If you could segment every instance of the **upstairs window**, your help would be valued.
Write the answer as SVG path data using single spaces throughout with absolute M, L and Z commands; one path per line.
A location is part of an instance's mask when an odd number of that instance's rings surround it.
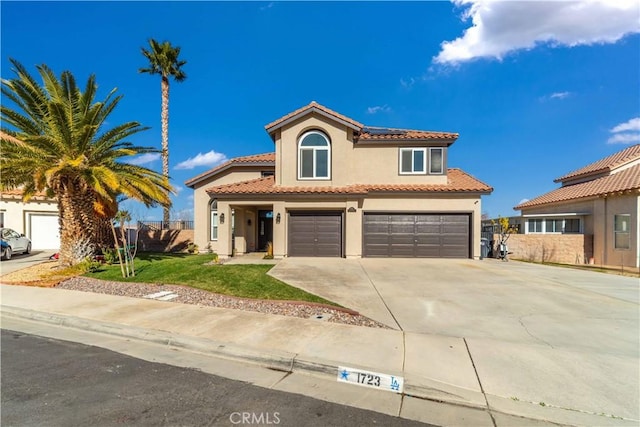
M 430 159 L 429 164 L 429 174 L 444 174 L 444 157 L 442 148 L 429 148 L 429 155 Z
M 426 148 L 400 148 L 400 174 L 426 174 Z
M 299 151 L 298 160 L 299 164 L 298 171 L 298 179 L 330 179 L 330 173 L 331 158 L 330 154 L 331 148 L 328 138 L 323 133 L 314 130 L 304 133 L 299 141 Z

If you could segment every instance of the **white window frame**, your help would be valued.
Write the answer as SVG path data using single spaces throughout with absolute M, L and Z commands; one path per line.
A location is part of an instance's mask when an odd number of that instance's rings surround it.
M 430 148 L 429 149 L 429 159 L 428 164 L 429 174 L 432 175 L 443 175 L 445 172 L 445 157 L 444 148 L 440 147 L 432 147 Z M 439 172 L 433 172 L 431 168 L 432 164 L 431 160 L 432 156 L 432 151 L 436 151 L 434 150 L 439 150 L 441 153 L 441 171 Z
M 525 234 L 583 234 L 583 221 L 581 218 L 571 217 L 566 218 L 560 217 L 542 217 L 527 218 L 525 222 Z M 566 232 L 566 220 L 579 220 L 578 227 L 579 231 L 574 231 Z M 562 221 L 561 228 L 560 230 L 550 231 L 547 228 L 547 222 L 551 220 L 552 221 Z M 540 231 L 529 231 L 529 223 L 532 221 L 539 221 L 542 220 Z
M 427 148 L 404 147 L 399 149 L 399 175 L 427 175 Z M 419 151 L 423 153 L 423 171 L 414 171 L 414 153 Z M 412 153 L 411 158 L 411 172 L 407 172 L 403 171 L 402 166 L 403 153 L 408 151 Z
M 631 228 L 632 224 L 631 219 L 631 214 L 614 214 L 613 223 L 614 250 L 631 250 Z M 626 222 L 628 225 L 628 230 L 616 230 L 616 222 L 617 217 L 628 217 Z M 624 234 L 628 235 L 627 242 L 628 240 L 628 245 L 625 247 L 618 247 L 616 237 L 620 234 Z
M 526 220 L 525 229 L 525 233 L 528 234 L 541 234 L 545 233 L 546 219 L 544 218 L 532 218 Z M 541 224 L 540 231 L 530 231 L 529 225 L 532 221 L 534 222 L 541 221 Z
M 219 223 L 218 219 L 217 200 L 213 200 L 210 204 L 210 241 L 217 241 L 218 239 Z M 215 238 L 214 235 L 214 229 L 215 231 Z
M 298 180 L 331 180 L 331 165 L 332 161 L 331 152 L 331 143 L 327 135 L 320 131 L 315 130 L 304 132 L 298 140 Z M 303 150 L 313 151 L 313 177 L 302 177 L 302 165 L 303 161 L 302 154 Z M 317 176 L 317 153 L 320 151 L 327 151 L 327 176 Z M 302 143 L 305 138 L 312 134 L 316 134 L 321 136 L 327 143 L 326 147 L 322 146 L 314 146 L 302 147 Z

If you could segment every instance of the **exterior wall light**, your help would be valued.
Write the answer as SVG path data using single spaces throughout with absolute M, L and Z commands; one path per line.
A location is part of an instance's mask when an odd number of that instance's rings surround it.
M 276 218 L 276 223 L 279 224 L 281 220 L 281 214 L 279 213 L 277 213 Z
M 225 219 L 225 215 L 226 214 L 222 213 L 220 215 L 220 223 L 223 224 L 224 224 Z

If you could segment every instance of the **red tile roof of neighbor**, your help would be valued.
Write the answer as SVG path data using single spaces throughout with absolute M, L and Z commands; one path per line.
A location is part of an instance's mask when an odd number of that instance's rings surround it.
M 525 208 L 553 203 L 583 198 L 628 192 L 630 191 L 640 195 L 640 164 L 613 174 L 577 184 L 564 186 L 550 192 L 518 205 L 513 208 L 518 210 Z
M 218 195 L 260 195 L 283 194 L 297 195 L 312 194 L 336 194 L 365 195 L 372 192 L 412 193 L 423 192 L 431 193 L 436 192 L 448 193 L 459 192 L 474 192 L 489 193 L 494 189 L 461 170 L 456 168 L 448 169 L 448 184 L 357 184 L 340 187 L 325 186 L 311 187 L 290 187 L 276 186 L 273 176 L 208 188 L 206 193 Z
M 184 182 L 188 186 L 197 182 L 202 179 L 212 175 L 231 166 L 247 166 L 267 164 L 275 165 L 275 153 L 268 153 L 238 157 L 232 159 L 219 165 L 200 174 Z
M 275 130 L 278 126 L 290 119 L 301 116 L 310 111 L 319 111 L 342 121 L 350 124 L 358 129 L 359 133 L 359 140 L 373 141 L 406 140 L 437 139 L 456 140 L 459 135 L 455 133 L 406 129 L 366 126 L 352 119 L 334 111 L 314 101 L 266 125 L 265 128 L 268 132 Z
M 640 144 L 638 144 L 627 148 L 612 155 L 590 164 L 584 167 L 571 172 L 554 180 L 554 182 L 560 182 L 579 177 L 599 173 L 609 172 L 616 168 L 640 158 Z
M 0 198 L 8 197 L 14 199 L 22 199 L 23 195 L 23 190 L 19 189 L 8 189 L 0 191 Z M 45 192 L 36 192 L 31 198 L 44 199 L 49 199 L 53 200 L 53 198 L 47 197 Z

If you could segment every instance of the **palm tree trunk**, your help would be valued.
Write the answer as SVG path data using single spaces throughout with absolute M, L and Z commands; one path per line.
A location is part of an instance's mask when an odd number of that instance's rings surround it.
M 69 182 L 63 185 L 58 197 L 60 216 L 60 255 L 59 260 L 62 265 L 67 266 L 75 264 L 82 261 L 74 251 L 77 247 L 78 243 L 86 242 L 95 243 L 95 220 L 93 206 L 94 198 L 91 193 L 81 189 L 77 183 Z
M 169 117 L 169 82 L 168 77 L 162 76 L 161 82 L 162 104 L 161 120 L 162 124 L 162 171 L 164 176 L 168 182 L 169 176 L 169 144 L 168 131 L 169 123 L 168 125 Z M 163 220 L 164 228 L 169 228 L 170 214 L 168 206 L 163 208 Z

